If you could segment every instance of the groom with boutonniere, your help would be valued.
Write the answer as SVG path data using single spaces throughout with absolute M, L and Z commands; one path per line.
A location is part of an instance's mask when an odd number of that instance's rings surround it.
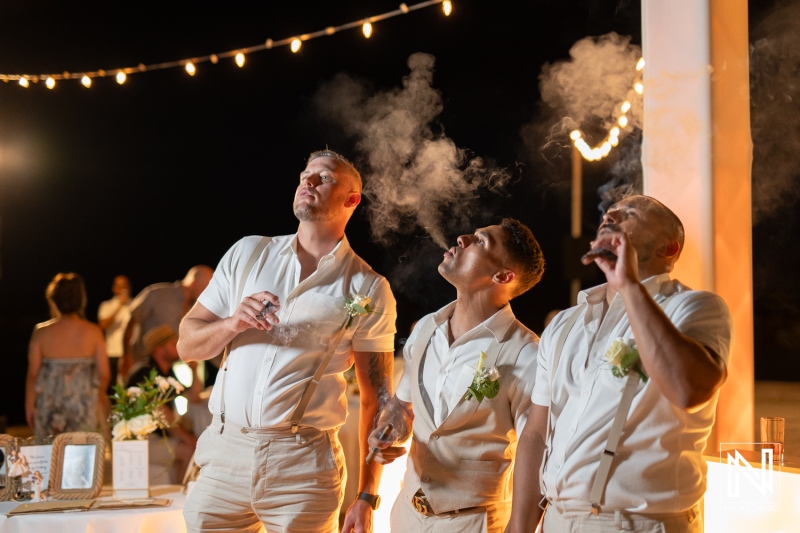
M 438 269 L 441 275 L 457 289 L 457 300 L 418 321 L 404 348 L 405 368 L 394 398 L 386 405 L 369 439 L 370 458 L 385 465 L 407 452 L 400 444 L 414 431 L 403 488 L 391 512 L 391 530 L 405 533 L 447 531 L 465 533 L 502 532 L 510 516 L 512 474 L 518 435 L 526 422 L 536 370 L 537 336 L 516 319 L 508 302 L 533 287 L 542 278 L 544 262 L 541 250 L 530 230 L 518 221 L 506 217 L 501 223 L 458 237 L 456 245 L 446 252 Z
M 725 302 L 710 292 L 692 290 L 669 276 L 684 246 L 684 228 L 677 216 L 657 199 L 636 194 L 616 202 L 605 212 L 590 251 L 581 259 L 584 264 L 596 263 L 608 282 L 579 293 L 578 305 L 557 315 L 542 334 L 538 359 L 538 371 L 528 423 L 520 439 L 514 479 L 513 511 L 508 533 L 533 532 L 546 506 L 541 529 L 546 533 L 629 531 L 633 532 L 702 533 L 703 527 L 700 505 L 706 486 L 706 463 L 702 454 L 713 425 L 719 390 L 726 378 L 732 322 Z

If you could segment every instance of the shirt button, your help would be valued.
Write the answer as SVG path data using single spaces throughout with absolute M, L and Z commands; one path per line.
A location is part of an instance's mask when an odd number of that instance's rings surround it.
M 421 481 L 424 482 L 429 482 L 430 480 L 429 476 L 425 475 L 421 477 Z
M 256 394 L 259 396 L 263 395 L 262 394 L 262 391 L 258 390 Z
M 572 425 L 571 427 L 570 425 L 570 431 L 574 433 L 576 430 L 577 429 L 576 425 Z
M 589 390 L 588 389 L 584 389 L 583 391 L 582 389 L 582 395 L 584 395 L 584 396 L 589 394 Z
M 434 440 L 438 440 L 439 439 L 439 435 L 433 435 L 430 437 Z
M 557 464 L 556 466 L 555 464 L 555 468 L 558 472 L 560 470 L 562 466 L 561 464 Z

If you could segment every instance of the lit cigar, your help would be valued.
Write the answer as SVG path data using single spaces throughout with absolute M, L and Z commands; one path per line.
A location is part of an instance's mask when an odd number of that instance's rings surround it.
M 583 263 L 588 263 L 592 261 L 598 257 L 602 257 L 610 261 L 616 262 L 617 256 L 610 251 L 604 248 L 597 248 L 595 249 L 591 249 L 590 251 L 583 255 L 581 259 Z
M 388 439 L 392 432 L 393 428 L 392 424 L 387 424 L 379 435 L 378 438 L 379 440 L 384 441 Z M 366 464 L 370 464 L 371 462 L 380 450 L 381 449 L 377 447 L 373 447 L 368 454 L 365 460 Z
M 261 321 L 265 320 L 266 315 L 272 313 L 276 306 L 273 303 L 265 299 L 262 303 L 264 307 L 261 311 L 256 317 L 256 319 Z

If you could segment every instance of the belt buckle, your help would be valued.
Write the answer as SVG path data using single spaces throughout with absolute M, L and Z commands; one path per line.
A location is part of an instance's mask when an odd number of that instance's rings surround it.
M 428 503 L 426 498 L 416 495 L 412 496 L 412 503 L 416 511 L 424 515 L 429 515 L 429 508 Z

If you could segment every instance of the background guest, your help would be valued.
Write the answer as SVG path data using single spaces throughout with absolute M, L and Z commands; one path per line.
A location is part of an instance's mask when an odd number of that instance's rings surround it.
M 28 366 L 25 401 L 26 419 L 38 438 L 70 431 L 93 430 L 98 429 L 98 408 L 106 412 L 108 403 L 106 392 L 109 380 L 109 366 L 104 337 L 100 328 L 84 318 L 86 299 L 84 283 L 81 277 L 74 273 L 61 273 L 56 275 L 47 288 L 46 295 L 53 319 L 35 326 L 29 345 Z
M 112 289 L 113 297 L 101 303 L 98 312 L 98 321 L 100 328 L 105 332 L 106 350 L 109 358 L 110 376 L 108 394 L 113 394 L 113 385 L 117 383 L 118 365 L 120 360 L 124 354 L 124 337 L 125 329 L 130 318 L 130 281 L 125 275 L 119 275 L 114 278 Z

